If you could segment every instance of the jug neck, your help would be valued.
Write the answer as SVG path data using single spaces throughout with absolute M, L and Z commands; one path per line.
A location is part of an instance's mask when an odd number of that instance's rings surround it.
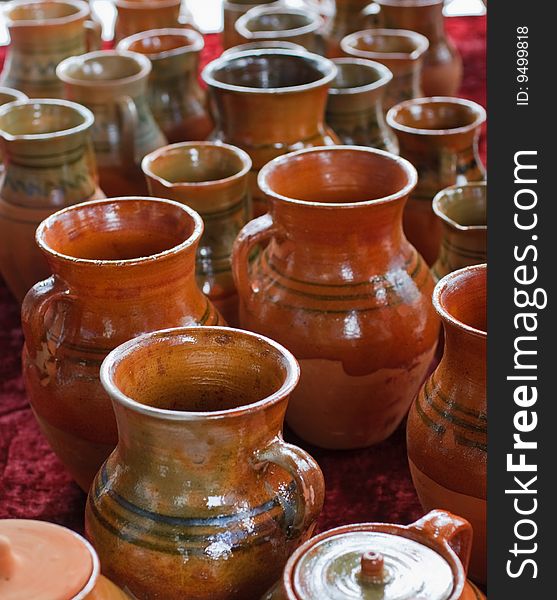
M 438 44 L 444 42 L 446 38 L 445 33 L 443 17 L 443 0 L 438 0 L 423 4 L 417 2 L 415 6 L 398 5 L 394 5 L 390 2 L 383 2 L 379 1 L 380 7 L 380 17 L 382 21 L 382 26 L 387 28 L 411 30 L 421 34 L 427 37 L 430 43 L 430 47 Z

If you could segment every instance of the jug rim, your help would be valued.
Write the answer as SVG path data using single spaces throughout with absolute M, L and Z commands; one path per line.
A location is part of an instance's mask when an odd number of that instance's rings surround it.
M 487 190 L 487 181 L 478 181 L 464 184 L 458 184 L 445 188 L 436 194 L 433 200 L 432 205 L 433 212 L 441 219 L 455 229 L 459 231 L 483 231 L 487 230 L 487 223 L 483 225 L 462 225 L 447 215 L 441 208 L 441 203 L 444 197 L 451 194 L 453 192 L 463 191 L 474 188 Z
M 191 52 L 200 52 L 204 47 L 204 40 L 202 35 L 197 31 L 190 29 L 173 27 L 175 28 L 161 28 L 146 30 L 127 36 L 118 42 L 115 50 L 136 53 L 145 56 L 151 60 L 163 59 L 168 57 Z M 140 52 L 136 50 L 130 50 L 130 45 L 138 41 L 155 37 L 164 37 L 167 36 L 173 36 L 183 38 L 189 42 L 189 44 L 180 46 L 166 50 L 149 52 Z
M 376 29 L 366 29 L 349 34 L 342 39 L 340 44 L 343 52 L 348 55 L 363 58 L 368 58 L 372 60 L 417 60 L 429 49 L 429 41 L 427 37 L 415 31 L 402 29 L 396 29 L 378 28 Z M 396 37 L 409 39 L 414 42 L 415 48 L 410 52 L 384 52 L 372 50 L 358 49 L 352 45 L 353 41 L 364 36 L 364 34 L 368 34 L 385 37 Z
M 386 86 L 393 78 L 393 73 L 389 68 L 379 62 L 368 59 L 353 57 L 341 57 L 332 59 L 332 62 L 337 65 L 354 64 L 372 69 L 379 73 L 379 79 L 372 83 L 341 88 L 331 86 L 328 93 L 331 95 L 346 95 L 362 93 L 374 90 Z
M 84 18 L 90 17 L 90 11 L 89 4 L 83 0 L 11 0 L 3 5 L 0 11 L 4 16 L 6 22 L 6 26 L 10 28 L 17 27 L 42 26 L 46 24 L 51 25 L 60 25 Z M 77 9 L 75 13 L 59 17 L 55 17 L 39 19 L 35 18 L 27 19 L 12 19 L 9 14 L 14 8 L 23 7 L 27 5 L 36 5 L 38 4 L 57 4 L 74 6 Z
M 236 32 L 243 38 L 247 40 L 252 40 L 256 38 L 260 40 L 272 40 L 277 37 L 295 37 L 311 33 L 317 30 L 322 24 L 323 19 L 314 9 L 306 10 L 285 5 L 270 6 L 260 5 L 256 5 L 237 19 L 234 25 Z M 253 31 L 248 28 L 247 24 L 251 19 L 255 19 L 262 16 L 275 14 L 284 14 L 308 17 L 309 23 L 290 29 L 266 30 L 257 30 Z

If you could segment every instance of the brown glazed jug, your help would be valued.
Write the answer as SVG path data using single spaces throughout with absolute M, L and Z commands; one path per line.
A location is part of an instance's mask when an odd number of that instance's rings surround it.
M 65 59 L 57 68 L 56 73 L 64 83 L 67 97 L 90 108 L 95 117 L 92 135 L 98 166 L 101 187 L 109 197 L 148 194 L 140 165 L 144 155 L 168 143 L 154 118 L 148 103 L 147 94 L 148 79 L 151 72 L 151 64 L 148 58 L 139 53 L 120 50 L 103 50 Z
M 313 537 L 297 550 L 288 561 L 281 579 L 273 590 L 264 596 L 263 600 L 373 600 L 485 600 L 483 594 L 465 578 L 473 535 L 471 526 L 466 520 L 445 511 L 435 510 L 409 526 L 380 523 L 355 524 L 336 528 Z
M 333 61 L 337 67 L 337 74 L 329 90 L 326 111 L 326 121 L 339 137 L 343 144 L 373 147 L 397 153 L 398 147 L 395 136 L 386 124 L 383 106 L 383 99 L 385 92 L 393 77 L 389 69 L 381 64 L 373 61 L 348 57 L 335 59 Z
M 176 28 L 145 31 L 125 38 L 118 45 L 118 49 L 142 53 L 151 61 L 152 69 L 149 80 L 147 96 L 152 113 L 169 142 L 178 142 L 192 140 L 204 140 L 213 129 L 213 124 L 207 110 L 205 94 L 198 82 L 199 55 L 204 46 L 203 36 L 194 30 Z
M 279 6 L 283 5 L 283 0 L 223 0 L 223 27 L 222 38 L 223 46 L 225 50 L 234 46 L 241 44 L 245 41 L 236 30 L 235 25 L 237 19 L 251 9 L 257 6 Z
M 89 3 L 81 0 L 14 0 L 4 4 L 4 13 L 10 38 L 3 70 L 0 79 L 0 85 L 16 88 L 32 98 L 64 98 L 63 86 L 56 76 L 55 70 L 60 61 L 70 56 L 82 54 L 88 51 L 101 49 L 101 25 L 90 19 Z
M 85 531 L 97 549 L 106 574 L 136 597 L 170 600 L 255 600 L 278 578 L 291 552 L 310 536 L 323 503 L 324 489 L 323 475 L 316 462 L 302 449 L 282 441 L 282 428 L 288 397 L 298 382 L 299 368 L 292 354 L 277 343 L 246 331 L 216 327 L 190 327 L 157 332 L 131 340 L 108 355 L 101 368 L 101 380 L 113 403 L 119 430 L 118 445 L 98 474 L 89 494 L 85 518 Z
M 436 281 L 453 271 L 472 265 L 485 263 L 487 259 L 487 186 L 485 182 L 478 182 L 459 186 L 452 186 L 440 192 L 433 200 L 433 210 L 435 214 L 441 221 L 443 231 L 441 245 L 438 258 L 432 268 L 432 272 Z
M 312 53 L 301 54 L 286 50 L 270 50 L 256 50 L 224 56 L 212 62 L 204 69 L 202 76 L 208 86 L 216 124 L 213 138 L 239 147 L 246 151 L 252 159 L 251 186 L 255 215 L 263 214 L 266 209 L 266 201 L 257 184 L 257 174 L 260 168 L 274 158 L 300 148 L 338 144 L 339 139 L 324 123 L 328 89 L 336 74 L 336 67 L 330 60 Z
M 129 600 L 129 597 L 101 574 L 98 556 L 92 546 L 83 538 L 74 532 L 55 524 L 42 521 L 22 519 L 1 519 L 0 524 L 0 597 L 5 600 Z
M 404 230 L 409 240 L 414 244 L 430 266 L 438 257 L 442 234 L 441 223 L 432 211 L 432 201 L 436 194 L 447 187 L 485 179 L 485 170 L 478 153 L 478 143 L 482 125 L 486 118 L 485 109 L 474 102 L 459 98 L 436 97 L 417 99 L 401 103 L 391 109 L 387 115 L 387 123 L 395 132 L 398 139 L 400 155 L 412 162 L 418 171 L 418 183 L 406 207 L 404 215 Z
M 240 299 L 240 320 L 242 327 L 270 336 L 289 348 L 300 362 L 302 376 L 299 385 L 292 395 L 287 414 L 288 425 L 303 439 L 315 445 L 330 448 L 362 448 L 385 440 L 401 422 L 427 371 L 437 343 L 440 324 L 431 304 L 432 278 L 422 258 L 403 236 L 401 216 L 406 199 L 416 183 L 416 172 L 410 163 L 386 152 L 362 147 L 339 146 L 298 151 L 272 161 L 260 172 L 259 183 L 270 202 L 270 213 L 250 222 L 238 236 L 233 252 L 233 271 Z M 267 245 L 249 266 L 251 253 L 256 244 Z
M 180 16 L 182 0 L 113 0 L 117 11 L 114 27 L 114 43 L 116 44 L 121 40 L 131 35 L 148 30 L 166 28 L 174 28 L 180 26 Z
M 377 15 L 379 11 L 378 5 L 371 0 L 335 0 L 336 9 L 326 39 L 326 55 L 331 58 L 335 58 L 343 56 L 343 52 L 340 45 L 342 39 L 346 36 L 352 33 L 377 26 Z
M 139 334 L 166 327 L 194 324 L 211 325 L 223 322 L 218 313 L 198 288 L 195 278 L 195 254 L 203 229 L 202 219 L 187 206 L 168 200 L 148 198 L 116 198 L 81 204 L 56 213 L 44 221 L 37 230 L 37 241 L 54 275 L 33 287 L 26 296 L 22 309 L 22 323 L 25 339 L 23 354 L 23 376 L 33 411 L 52 448 L 81 487 L 87 490 L 97 470 L 116 445 L 117 431 L 110 400 L 99 383 L 99 365 L 112 348 Z
M 186 204 L 198 212 L 204 221 L 204 230 L 197 252 L 196 274 L 199 286 L 221 313 L 230 326 L 238 326 L 238 297 L 232 276 L 231 263 L 232 245 L 238 233 L 251 218 L 251 207 L 248 176 L 252 163 L 247 153 L 233 146 L 210 142 L 185 142 L 164 147 L 146 156 L 143 161 L 142 166 L 151 195 L 169 198 Z
M 422 76 L 422 88 L 426 96 L 453 96 L 457 94 L 462 80 L 462 60 L 456 47 L 447 36 L 445 31 L 443 14 L 444 0 L 373 0 L 380 7 L 379 22 L 382 27 L 388 28 L 412 30 L 426 36 L 429 41 L 429 48 L 424 57 Z
M 342 39 L 341 48 L 345 55 L 372 60 L 385 65 L 393 74 L 393 80 L 389 85 L 384 98 L 384 106 L 385 112 L 401 101 L 422 97 L 421 75 L 424 55 L 428 48 L 429 43 L 426 37 L 413 31 L 405 30 L 381 29 L 369 29 L 351 34 Z
M 408 455 L 413 481 L 422 505 L 426 511 L 436 507 L 456 512 L 470 521 L 474 530 L 474 541 L 469 572 L 472 579 L 480 583 L 486 583 L 486 483 L 487 449 L 486 358 L 486 285 L 487 265 L 477 265 L 456 271 L 443 278 L 436 286 L 433 298 L 435 308 L 444 323 L 445 347 L 441 363 L 423 386 L 410 411 L 407 428 Z
M 95 159 L 91 142 L 91 129 L 93 125 L 93 115 L 87 108 L 71 102 L 46 99 L 15 101 L 0 107 L 0 147 L 4 162 L 4 168 L 0 182 L 0 270 L 5 281 L 14 296 L 20 301 L 34 284 L 50 275 L 50 270 L 35 242 L 35 230 L 42 220 L 61 208 L 84 201 L 105 197 L 99 187 Z

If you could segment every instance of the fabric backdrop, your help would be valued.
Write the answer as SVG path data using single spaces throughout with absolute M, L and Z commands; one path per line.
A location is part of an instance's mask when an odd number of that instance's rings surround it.
M 20 354 L 23 341 L 19 318 L 19 306 L 11 297 L 0 277 L 0 518 L 30 518 L 52 521 L 72 528 L 78 531 L 82 530 L 85 495 L 71 479 L 51 450 L 40 432 L 29 407 L 20 373 Z M 403 425 L 388 441 L 369 449 L 354 451 L 325 451 L 305 446 L 318 461 L 324 473 L 327 488 L 325 505 L 318 527 L 322 530 L 349 523 L 369 521 L 383 521 L 407 524 L 420 516 L 422 512 L 413 488 L 407 464 Z M 485 17 L 447 18 L 447 29 L 459 48 L 464 60 L 464 81 L 460 95 L 485 105 L 486 96 L 485 85 L 486 68 L 485 61 Z M 218 35 L 209 35 L 206 39 L 206 47 L 202 58 L 203 64 L 220 53 Z M 485 160 L 485 140 L 481 139 L 481 153 Z M 286 438 L 296 443 L 296 439 L 286 431 Z M 4 55 L 0 49 L 0 61 Z

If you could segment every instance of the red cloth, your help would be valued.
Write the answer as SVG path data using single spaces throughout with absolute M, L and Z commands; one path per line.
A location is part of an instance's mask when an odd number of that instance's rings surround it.
M 51 450 L 39 430 L 28 405 L 20 374 L 20 353 L 23 340 L 19 322 L 19 308 L 0 280 L 0 518 L 32 518 L 53 521 L 81 531 L 85 496 L 73 482 Z M 324 470 L 327 490 L 325 505 L 319 524 L 321 530 L 349 523 L 366 521 L 411 522 L 421 515 L 421 510 L 408 473 L 403 425 L 388 441 L 372 448 L 356 451 L 326 451 L 308 448 Z M 448 31 L 456 42 L 464 58 L 464 80 L 462 95 L 485 105 L 485 37 L 486 17 L 468 17 L 447 19 Z M 202 62 L 215 58 L 219 51 L 218 36 L 208 36 Z M 482 143 L 482 156 L 486 145 Z

